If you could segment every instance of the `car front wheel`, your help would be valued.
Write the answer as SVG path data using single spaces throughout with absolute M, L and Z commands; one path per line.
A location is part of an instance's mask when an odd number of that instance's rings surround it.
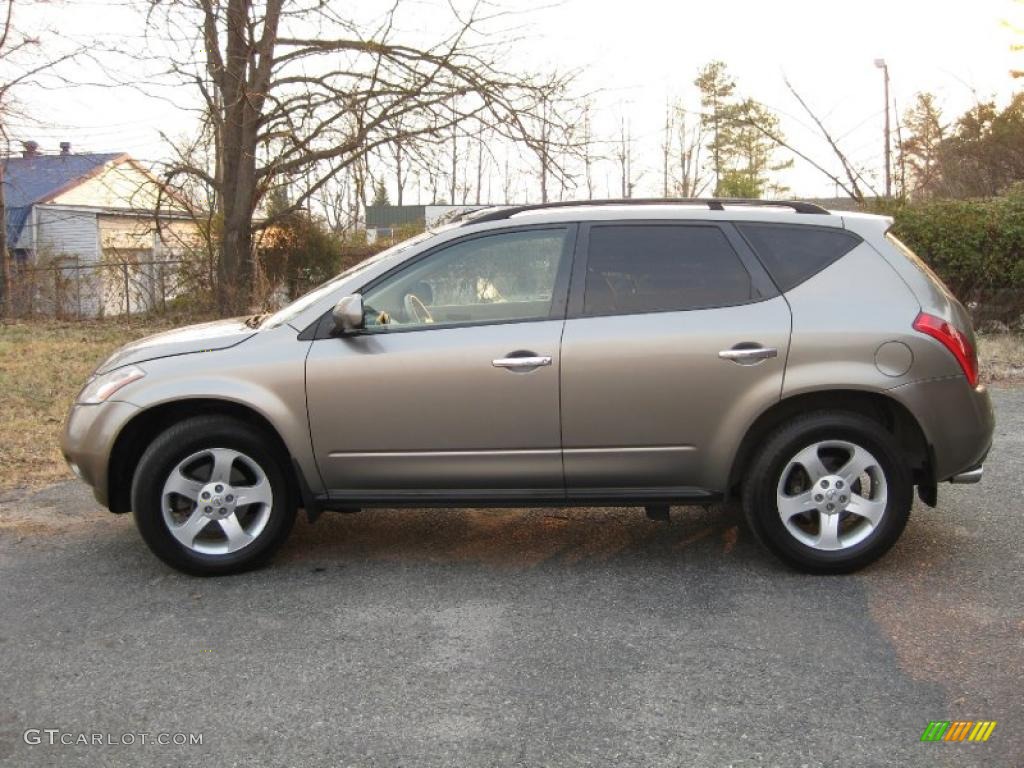
M 266 447 L 269 442 L 263 433 L 247 423 L 223 416 L 199 416 L 174 425 L 158 436 L 142 456 L 133 480 L 132 497 L 134 516 L 142 537 L 153 552 L 172 567 L 195 575 L 216 575 L 246 570 L 264 563 L 286 539 L 296 514 L 278 456 Z
M 781 427 L 771 436 L 755 460 L 744 490 L 744 510 L 748 523 L 759 539 L 785 562 L 801 570 L 814 573 L 846 573 L 859 569 L 881 557 L 897 540 L 908 520 L 913 498 L 912 477 L 891 435 L 877 422 L 859 414 L 840 412 L 811 413 Z

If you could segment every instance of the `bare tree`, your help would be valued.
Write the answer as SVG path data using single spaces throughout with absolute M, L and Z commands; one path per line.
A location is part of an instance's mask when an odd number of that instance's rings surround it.
M 514 174 L 510 166 L 510 159 L 507 152 L 505 156 L 502 192 L 502 203 L 509 203 L 513 202 Z
M 482 128 L 475 137 L 477 153 L 475 195 L 475 204 L 480 205 L 483 198 L 483 182 L 485 155 L 485 151 L 484 130 Z
M 843 176 L 834 173 L 804 152 L 797 148 L 777 130 L 777 125 L 768 124 L 756 118 L 756 111 L 743 114 L 738 117 L 741 124 L 751 127 L 806 162 L 828 178 L 849 197 L 861 204 L 867 199 L 864 193 L 865 188 L 873 195 L 877 196 L 877 192 L 838 144 L 837 140 L 826 127 L 823 121 L 811 108 L 787 78 L 784 83 L 806 114 L 811 118 L 819 133 L 840 165 Z
M 692 115 L 681 101 L 667 103 L 664 121 L 661 149 L 662 171 L 662 193 L 664 197 L 677 196 L 687 198 L 698 197 L 706 192 L 711 182 L 704 164 L 702 153 L 707 135 L 704 128 L 705 121 L 701 114 Z
M 404 202 L 404 191 L 406 180 L 408 154 L 415 151 L 414 147 L 408 146 L 408 142 L 400 138 L 389 144 L 387 148 L 394 165 L 396 196 L 395 205 L 402 206 Z M 404 132 L 403 121 L 399 116 L 389 128 L 396 136 L 402 136 Z
M 711 180 L 705 175 L 701 154 L 705 139 L 702 121 L 699 116 L 695 119 L 691 119 L 686 109 L 680 105 L 675 108 L 677 132 L 676 140 L 678 144 L 677 167 L 678 172 L 675 191 L 683 198 L 693 198 L 701 196 L 708 188 Z
M 593 168 L 595 160 L 593 152 L 594 141 L 592 121 L 592 103 L 588 98 L 583 105 L 580 125 L 581 125 L 580 145 L 588 200 L 594 199 L 594 187 Z
M 562 197 L 572 180 L 567 166 L 569 162 L 582 154 L 581 137 L 576 127 L 584 110 L 577 108 L 571 110 L 567 96 L 567 88 L 572 79 L 571 75 L 565 78 L 550 81 L 537 91 L 537 109 L 525 119 L 529 129 L 523 140 L 524 145 L 537 157 L 541 203 L 550 201 L 550 183 L 553 179 L 558 181 Z M 579 101 L 586 105 L 586 97 Z
M 29 33 L 21 29 L 15 20 L 15 10 L 23 5 L 23 0 L 3 0 L 0 4 L 0 158 L 9 157 L 12 140 L 11 122 L 15 119 L 25 120 L 29 117 L 20 106 L 16 98 L 19 89 L 34 84 L 38 85 L 61 64 L 72 61 L 81 55 L 86 48 L 81 45 L 65 45 L 55 32 L 38 30 Z M 9 309 L 8 293 L 11 282 L 10 245 L 7 241 L 7 213 L 4 180 L 5 163 L 0 159 L 0 282 L 0 298 L 3 302 L 3 313 Z
M 620 138 L 616 156 L 619 162 L 621 179 L 621 195 L 623 199 L 631 198 L 633 186 L 632 175 L 632 144 L 631 129 L 626 119 L 623 115 L 620 120 Z
M 456 105 L 456 99 L 453 95 L 451 106 L 450 117 L 451 143 L 450 158 L 451 162 L 449 184 L 450 184 L 449 203 L 453 205 L 457 203 L 458 190 L 459 148 L 459 129 L 460 117 Z
M 661 149 L 662 153 L 663 197 L 667 198 L 670 194 L 670 159 L 673 153 L 673 129 L 674 111 L 670 105 L 666 105 L 664 129 Z
M 150 26 L 164 33 L 197 28 L 199 39 L 185 34 L 168 63 L 171 80 L 192 82 L 202 98 L 217 135 L 217 159 L 212 168 L 178 164 L 167 171 L 169 184 L 184 176 L 200 177 L 217 190 L 222 233 L 218 265 L 218 305 L 223 313 L 243 311 L 248 303 L 247 285 L 252 270 L 253 230 L 273 225 L 274 215 L 254 221 L 261 202 L 279 177 L 308 179 L 308 184 L 293 190 L 289 209 L 276 213 L 279 217 L 306 205 L 330 179 L 353 167 L 361 206 L 368 190 L 366 159 L 385 146 L 441 136 L 457 139 L 466 124 L 485 125 L 508 140 L 523 141 L 531 137 L 527 117 L 537 113 L 558 77 L 542 78 L 507 72 L 498 65 L 502 51 L 487 37 L 485 27 L 495 17 L 480 16 L 478 8 L 465 18 L 453 11 L 453 32 L 438 44 L 420 47 L 397 40 L 393 30 L 400 0 L 374 29 L 359 28 L 330 4 L 300 0 L 167 0 L 151 0 Z M 204 52 L 202 66 L 195 65 L 193 52 L 200 46 Z M 551 125 L 560 117 L 550 108 L 544 120 Z M 455 186 L 457 175 L 453 166 L 450 182 Z

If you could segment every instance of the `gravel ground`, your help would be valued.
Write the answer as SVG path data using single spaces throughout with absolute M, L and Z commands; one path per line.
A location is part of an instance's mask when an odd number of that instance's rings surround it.
M 303 521 L 273 566 L 256 573 L 207 581 L 168 570 L 146 551 L 129 518 L 102 512 L 84 487 L 70 483 L 0 497 L 0 764 L 15 766 L 184 766 L 1024 766 L 1024 554 L 1020 465 L 1024 440 L 1024 389 L 996 390 L 998 434 L 981 486 L 942 487 L 937 511 L 919 506 L 895 551 L 870 569 L 849 577 L 810 577 L 789 572 L 755 545 L 739 520 L 720 510 L 674 508 L 670 525 L 649 521 L 634 509 L 373 511 L 352 515 L 326 515 L 312 527 Z M 928 720 L 998 720 L 987 744 L 919 743 Z M 25 744 L 28 729 L 58 729 L 65 734 L 135 734 L 135 744 L 73 745 Z M 202 745 L 180 746 L 139 743 L 177 732 L 202 733 Z

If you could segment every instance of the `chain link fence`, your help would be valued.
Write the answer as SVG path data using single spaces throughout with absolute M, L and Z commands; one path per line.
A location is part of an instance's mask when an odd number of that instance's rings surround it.
M 63 319 L 98 319 L 106 317 L 123 317 L 135 314 L 167 311 L 169 303 L 187 293 L 185 261 L 151 260 L 81 262 L 77 260 L 66 260 L 43 266 L 11 265 L 7 294 L 3 299 L 5 316 L 16 318 L 49 317 Z

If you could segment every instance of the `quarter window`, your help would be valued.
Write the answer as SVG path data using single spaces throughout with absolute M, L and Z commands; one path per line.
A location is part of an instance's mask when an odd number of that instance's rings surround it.
M 769 224 L 737 224 L 738 228 L 758 255 L 774 281 L 781 291 L 788 291 L 816 274 L 849 252 L 862 241 L 854 234 L 839 229 Z
M 758 297 L 750 276 L 722 231 L 714 226 L 680 225 L 597 225 L 590 230 L 583 313 L 589 315 L 626 314 L 700 309 L 746 303 Z
M 550 315 L 558 270 L 564 254 L 567 230 L 560 228 L 501 233 L 468 239 L 443 248 L 386 279 L 364 294 L 365 325 L 369 330 L 386 330 L 545 319 Z

